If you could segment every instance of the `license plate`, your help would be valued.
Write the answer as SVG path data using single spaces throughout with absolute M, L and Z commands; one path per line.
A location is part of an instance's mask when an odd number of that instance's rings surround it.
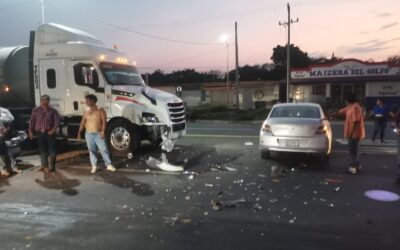
M 297 140 L 287 140 L 286 142 L 286 146 L 289 147 L 299 147 L 299 141 Z

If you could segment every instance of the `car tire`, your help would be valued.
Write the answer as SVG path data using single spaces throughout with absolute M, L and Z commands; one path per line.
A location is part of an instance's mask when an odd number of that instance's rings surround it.
M 140 147 L 142 136 L 141 132 L 140 127 L 132 124 L 126 120 L 120 119 L 113 121 L 108 125 L 106 133 L 107 144 L 108 144 L 111 154 L 115 157 L 125 157 L 130 153 L 134 153 L 138 151 Z

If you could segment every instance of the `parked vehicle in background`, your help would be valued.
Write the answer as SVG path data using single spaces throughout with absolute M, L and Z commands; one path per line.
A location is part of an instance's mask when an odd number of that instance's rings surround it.
M 260 132 L 260 144 L 261 154 L 264 159 L 268 158 L 271 152 L 290 152 L 297 153 L 318 154 L 325 162 L 329 161 L 329 156 L 331 152 L 332 144 L 332 132 L 330 124 L 326 118 L 320 105 L 312 103 L 286 103 L 282 104 L 277 104 L 273 106 L 267 118 L 263 123 Z
M 0 105 L 10 109 L 16 119 L 17 126 L 21 129 L 26 129 L 30 113 L 32 108 L 39 105 L 41 95 L 46 94 L 50 96 L 52 106 L 60 113 L 62 120 L 57 135 L 64 138 L 76 138 L 83 112 L 86 108 L 84 97 L 88 94 L 93 94 L 97 96 L 99 106 L 105 109 L 108 119 L 106 139 L 110 147 L 110 151 L 116 156 L 124 156 L 138 149 L 142 140 L 149 140 L 155 145 L 171 144 L 186 132 L 185 110 L 183 101 L 174 95 L 146 86 L 134 63 L 127 60 L 127 56 L 116 49 L 106 47 L 101 41 L 91 35 L 79 30 L 57 24 L 43 24 L 38 27 L 37 31 L 31 31 L 29 46 L 23 46 L 0 48 Z

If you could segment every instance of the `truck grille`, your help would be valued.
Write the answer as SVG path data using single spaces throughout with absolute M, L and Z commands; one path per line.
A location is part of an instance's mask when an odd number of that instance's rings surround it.
M 180 103 L 169 103 L 167 104 L 169 109 L 170 118 L 172 122 L 173 126 L 173 131 L 177 131 L 184 130 L 185 128 L 185 108 L 183 102 L 178 102 Z

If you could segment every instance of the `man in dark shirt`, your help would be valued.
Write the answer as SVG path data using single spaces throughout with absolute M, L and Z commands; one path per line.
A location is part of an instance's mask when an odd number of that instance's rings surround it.
M 379 98 L 377 101 L 377 105 L 373 108 L 373 112 L 375 124 L 375 127 L 372 138 L 372 141 L 375 141 L 375 139 L 379 131 L 380 136 L 380 139 L 381 143 L 384 143 L 384 135 L 386 127 L 389 110 L 385 104 L 384 103 L 383 99 Z
M 31 140 L 35 134 L 37 136 L 41 160 L 41 168 L 46 171 L 55 172 L 56 152 L 56 143 L 55 132 L 59 125 L 59 113 L 53 108 L 49 106 L 50 101 L 50 97 L 47 95 L 43 95 L 41 98 L 41 105 L 33 109 L 30 121 L 29 128 L 29 136 Z M 50 159 L 50 165 L 49 162 L 49 157 Z

